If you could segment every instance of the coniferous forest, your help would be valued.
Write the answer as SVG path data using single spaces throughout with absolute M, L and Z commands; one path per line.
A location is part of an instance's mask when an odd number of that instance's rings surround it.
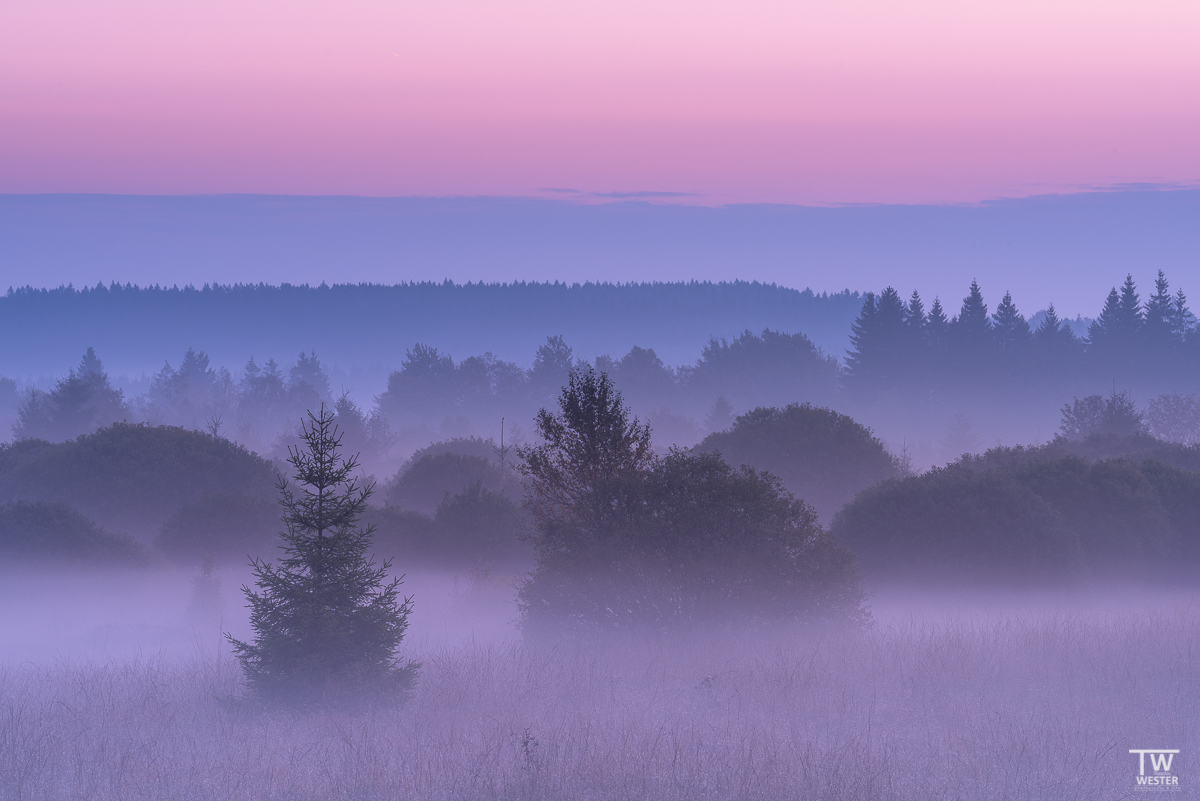
M 834 408 L 870 425 L 897 452 L 904 450 L 921 465 L 937 464 L 989 445 L 1047 441 L 1058 431 L 1060 407 L 1081 398 L 1122 392 L 1138 406 L 1155 435 L 1185 443 L 1199 438 L 1195 394 L 1200 387 L 1200 337 L 1184 293 L 1159 272 L 1151 292 L 1142 293 L 1131 276 L 1111 291 L 1092 320 L 1061 320 L 1053 305 L 1027 317 L 1008 292 L 992 305 L 973 281 L 959 304 L 925 299 L 915 290 L 906 299 L 891 286 L 878 293 L 793 297 L 813 308 L 858 304 L 845 320 L 844 350 L 819 347 L 797 321 L 796 327 L 743 328 L 728 336 L 701 333 L 709 310 L 718 308 L 712 328 L 728 327 L 743 307 L 742 319 L 766 319 L 780 296 L 756 285 L 719 286 L 543 288 L 541 297 L 568 299 L 573 291 L 607 292 L 615 324 L 675 294 L 688 306 L 683 312 L 696 340 L 681 345 L 684 333 L 642 330 L 647 339 L 623 351 L 584 358 L 567 336 L 550 329 L 521 362 L 487 352 L 454 354 L 422 341 L 372 344 L 374 379 L 357 363 L 331 361 L 323 352 L 284 345 L 252 355 L 242 364 L 217 364 L 200 341 L 137 376 L 117 376 L 103 366 L 125 356 L 89 348 L 75 368 L 24 387 L 13 377 L 0 379 L 0 390 L 17 438 L 70 439 L 113 421 L 139 421 L 218 431 L 261 453 L 282 456 L 300 414 L 322 402 L 337 410 L 347 435 L 372 469 L 394 469 L 402 454 L 443 438 L 498 436 L 500 419 L 510 420 L 519 438 L 534 413 L 553 399 L 572 366 L 587 362 L 612 377 L 634 410 L 650 421 L 659 442 L 692 445 L 751 409 L 801 403 Z M 364 332 L 378 326 L 382 307 L 372 299 L 408 297 L 389 288 L 239 288 L 165 291 L 102 287 L 75 294 L 13 295 L 5 299 L 9 316 L 17 304 L 58 303 L 99 310 L 111 304 L 151 318 L 230 298 L 264 311 L 291 292 L 303 316 L 354 317 Z M 465 286 L 444 301 L 479 305 L 489 289 Z M 695 360 L 671 364 L 659 353 L 699 352 Z M 502 307 L 513 290 L 495 287 L 491 295 Z M 433 286 L 412 291 L 433 298 L 449 289 Z M 579 336 L 595 349 L 595 335 L 580 331 Z

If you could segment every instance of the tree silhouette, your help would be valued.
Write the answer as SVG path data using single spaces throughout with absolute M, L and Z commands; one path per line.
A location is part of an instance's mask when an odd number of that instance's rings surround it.
M 1174 305 L 1168 282 L 1163 271 L 1159 269 L 1155 283 L 1155 293 L 1147 299 L 1144 312 L 1144 337 L 1146 347 L 1158 357 L 1156 361 L 1171 354 L 1173 347 L 1172 316 Z
M 1080 440 L 1096 435 L 1106 435 L 1129 436 L 1146 432 L 1145 416 L 1137 408 L 1127 392 L 1118 392 L 1114 389 L 1107 399 L 1099 395 L 1077 398 L 1062 408 L 1061 432 L 1067 439 Z
M 1006 292 L 993 317 L 993 329 L 996 342 L 1001 352 L 1011 359 L 1018 359 L 1023 355 L 1029 340 L 1031 333 L 1028 323 L 1018 310 L 1012 298 L 1011 293 Z
M 676 449 L 660 459 L 651 452 L 648 428 L 632 418 L 607 375 L 585 367 L 574 370 L 560 396 L 558 413 L 541 410 L 537 421 L 543 444 L 520 450 L 527 489 L 526 506 L 533 514 L 536 566 L 517 594 L 526 633 L 609 630 L 699 623 L 706 626 L 724 618 L 742 625 L 751 620 L 857 622 L 866 619 L 861 582 L 850 553 L 823 531 L 812 508 L 788 494 L 773 476 L 746 468 L 734 469 L 715 454 L 695 454 Z
M 122 391 L 113 388 L 101 361 L 90 346 L 82 357 L 78 370 L 70 370 L 67 376 L 58 380 L 53 390 L 46 392 L 34 389 L 30 391 L 18 409 L 18 420 L 13 430 L 17 439 L 45 439 L 51 441 L 62 441 L 92 432 L 103 426 L 125 419 L 129 411 Z
M 413 663 L 401 664 L 395 655 L 407 627 L 413 599 L 397 595 L 402 576 L 385 583 L 390 561 L 378 565 L 367 554 L 374 528 L 356 525 L 373 491 L 373 484 L 360 485 L 355 477 L 356 459 L 339 457 L 340 439 L 332 414 L 322 406 L 317 416 L 310 413 L 302 428 L 302 446 L 288 450 L 298 491 L 281 478 L 278 486 L 284 511 L 283 554 L 277 565 L 256 558 L 252 563 L 259 591 L 243 587 L 251 612 L 250 623 L 257 637 L 252 644 L 228 636 L 252 691 L 264 697 L 304 701 L 344 687 L 404 690 L 411 685 L 418 667 Z
M 543 444 L 519 448 L 518 453 L 522 460 L 521 471 L 527 480 L 527 505 L 537 522 L 554 530 L 561 521 L 601 528 L 610 521 L 617 483 L 647 467 L 652 459 L 649 427 L 630 415 L 622 397 L 606 374 L 585 367 L 572 370 L 559 398 L 559 411 L 556 415 L 542 408 L 536 419 L 536 429 L 543 439 Z
M 988 313 L 988 309 L 977 281 L 972 280 L 968 295 L 964 298 L 960 313 L 950 322 L 950 348 L 953 358 L 953 368 L 963 374 L 972 375 L 978 374 L 984 366 L 990 363 L 994 342 L 992 327 Z

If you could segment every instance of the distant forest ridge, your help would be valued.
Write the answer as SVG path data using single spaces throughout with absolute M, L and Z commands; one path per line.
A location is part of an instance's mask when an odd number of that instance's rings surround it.
M 562 335 L 580 357 L 626 354 L 632 346 L 652 347 L 667 364 L 693 363 L 711 338 L 733 338 L 748 329 L 803 333 L 828 354 L 841 359 L 849 343 L 850 326 L 861 308 L 864 295 L 850 290 L 829 294 L 749 281 L 656 283 L 445 283 L 376 284 L 147 286 L 114 283 L 81 288 L 11 288 L 0 299 L 0 336 L 26 345 L 0 352 L 0 375 L 39 377 L 64 373 L 88 346 L 103 354 L 110 373 L 132 375 L 153 372 L 189 348 L 204 349 L 216 364 L 243 365 L 251 356 L 289 360 L 299 351 L 317 351 L 324 362 L 346 371 L 368 371 L 382 379 L 417 341 L 459 358 L 487 352 L 526 365 L 548 336 Z

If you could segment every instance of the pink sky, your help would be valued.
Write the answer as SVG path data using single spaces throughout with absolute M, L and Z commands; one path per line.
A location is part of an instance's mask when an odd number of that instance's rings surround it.
M 9 0 L 0 5 L 0 192 L 261 193 L 392 195 L 529 194 L 556 187 L 585 193 L 690 192 L 698 202 L 764 201 L 805 203 L 966 201 L 1135 182 L 1200 183 L 1200 2 L 910 0 L 906 2 L 563 0 L 305 1 Z

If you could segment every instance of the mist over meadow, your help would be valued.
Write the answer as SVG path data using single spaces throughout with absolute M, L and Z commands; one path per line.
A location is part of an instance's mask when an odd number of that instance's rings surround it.
M 1200 3 L 971 2 L 544 2 L 537 0 L 426 2 L 0 2 L 0 801 L 1112 801 L 1200 796 L 1200 203 Z
M 5 798 L 1031 798 L 1125 798 L 1138 787 L 1135 748 L 1180 748 L 1173 768 L 1154 775 L 1189 785 L 1200 672 L 1195 574 L 1200 565 L 1200 341 L 1186 294 L 1162 271 L 1146 285 L 1118 273 L 1086 319 L 1023 306 L 1015 293 L 991 297 L 971 281 L 950 299 L 910 287 L 821 294 L 760 284 L 284 286 L 14 290 L 0 300 L 0 326 L 48 331 L 44 348 L 10 349 L 0 387 L 10 439 L 0 447 L 0 790 Z M 330 633 L 333 618 L 352 622 L 353 637 Z

